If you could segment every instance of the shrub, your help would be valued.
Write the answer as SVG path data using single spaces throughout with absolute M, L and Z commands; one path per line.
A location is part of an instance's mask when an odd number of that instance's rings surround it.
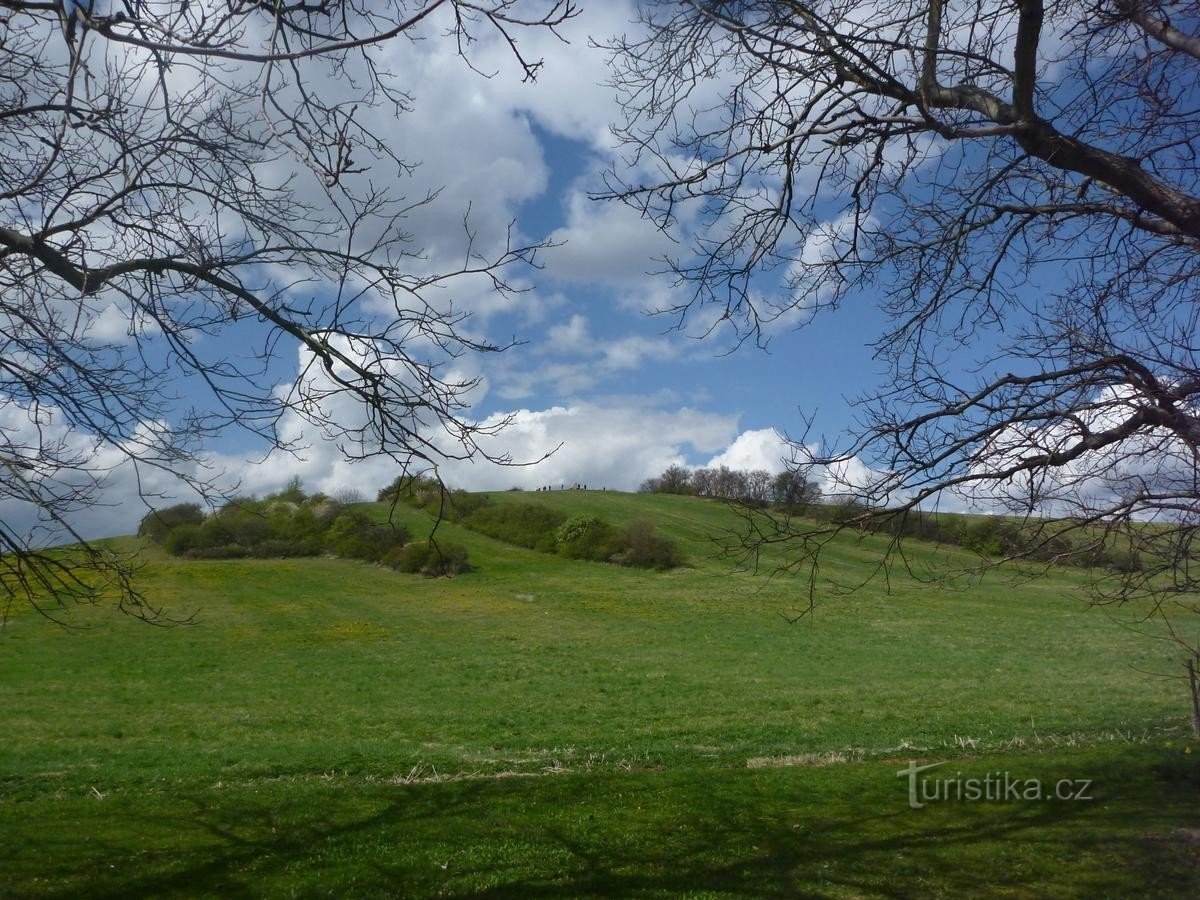
M 326 529 L 343 513 L 343 506 L 335 500 L 326 497 L 322 497 L 304 508 L 310 510 L 317 528 L 320 532 Z
M 325 535 L 325 546 L 338 557 L 376 561 L 392 546 L 403 541 L 406 536 L 402 530 L 385 525 L 377 525 L 361 510 L 349 510 L 344 512 L 333 521 Z
M 169 552 L 194 558 L 213 559 L 242 557 L 279 558 L 317 555 L 326 548 L 340 556 L 377 561 L 388 548 L 408 540 L 404 528 L 376 524 L 361 510 L 346 509 L 342 504 L 319 495 L 305 498 L 294 484 L 289 489 L 291 500 L 281 494 L 261 500 L 243 499 L 232 501 L 213 515 L 201 520 L 189 510 L 171 511 L 175 518 L 192 519 L 176 525 L 166 533 L 162 543 Z M 156 520 L 145 526 L 148 530 L 159 525 Z
M 217 546 L 234 543 L 234 534 L 228 523 L 215 516 L 207 517 L 200 528 L 200 534 L 194 546 Z
M 390 503 L 396 501 L 400 496 L 403 491 L 406 480 L 406 476 L 398 476 L 394 481 L 377 492 L 376 501 L 382 503 Z
M 318 522 L 311 507 L 306 505 L 290 510 L 290 504 L 277 504 L 271 506 L 269 518 L 272 540 L 283 540 L 295 543 L 315 543 L 319 548 L 323 529 Z
M 268 516 L 265 504 L 249 501 L 236 501 L 236 504 L 229 504 L 208 520 L 203 527 L 213 535 L 215 539 L 206 542 L 211 546 L 222 544 L 234 544 L 249 548 L 273 537 L 272 523 Z M 224 536 L 222 540 L 215 540 L 217 534 Z
M 1114 572 L 1122 574 L 1129 574 L 1144 571 L 1144 564 L 1140 554 L 1137 550 L 1126 548 L 1113 548 L 1107 552 L 1107 564 Z
M 554 552 L 556 543 L 556 531 L 567 519 L 564 513 L 536 504 L 504 502 L 479 506 L 465 521 L 470 528 L 506 542 L 544 552 Z
M 389 485 L 378 492 L 376 501 L 392 503 L 398 500 L 418 506 L 423 506 L 442 492 L 442 486 L 437 479 L 422 475 L 406 475 L 399 476 Z
M 411 542 L 403 544 L 396 544 L 391 547 L 382 555 L 378 561 L 382 565 L 394 569 L 401 570 L 401 564 L 404 552 L 406 548 L 412 546 Z
M 842 499 L 821 507 L 821 519 L 838 524 L 846 524 L 856 519 L 870 510 L 866 505 L 854 499 Z
M 275 499 L 293 503 L 298 505 L 305 501 L 306 496 L 302 488 L 302 484 L 301 479 L 297 476 L 293 476 L 282 491 L 267 499 Z
M 486 494 L 472 493 L 459 489 L 450 492 L 445 507 L 446 515 L 454 521 L 463 521 L 490 503 L 490 499 Z
M 623 538 L 624 547 L 611 558 L 613 562 L 626 566 L 664 570 L 679 566 L 682 562 L 681 555 L 673 542 L 656 534 L 654 525 L 649 519 L 640 519 L 632 522 L 624 529 Z
M 203 513 L 199 505 L 192 503 L 182 503 L 160 510 L 152 510 L 142 519 L 137 532 L 138 536 L 147 538 L 156 543 L 163 543 L 171 530 L 183 525 L 199 526 L 204 520 Z
M 599 561 L 607 561 L 624 548 L 618 531 L 607 523 L 594 516 L 584 515 L 576 515 L 562 524 L 555 532 L 557 552 L 569 558 Z
M 1022 539 L 1019 525 L 998 518 L 986 518 L 968 526 L 963 530 L 961 542 L 964 547 L 983 556 L 992 557 L 1000 557 L 1019 549 Z
M 175 527 L 164 537 L 163 546 L 166 552 L 172 555 L 179 556 L 184 555 L 194 548 L 200 546 L 202 542 L 202 530 L 200 524 L 186 523 Z
M 1065 535 L 1037 535 L 1030 538 L 1032 545 L 1027 556 L 1034 561 L 1045 562 L 1078 562 L 1081 556 Z
M 470 570 L 467 551 L 465 547 L 447 542 L 425 541 L 410 543 L 388 554 L 386 558 L 387 564 L 404 573 L 421 574 L 428 577 L 449 576 L 459 574 Z

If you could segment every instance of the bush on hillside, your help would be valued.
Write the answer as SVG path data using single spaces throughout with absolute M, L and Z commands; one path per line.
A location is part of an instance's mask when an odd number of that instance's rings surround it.
M 359 510 L 347 510 L 337 517 L 330 526 L 325 536 L 325 548 L 339 557 L 375 561 L 379 560 L 392 546 L 405 543 L 407 536 L 403 529 L 377 524 L 365 513 Z
M 205 520 L 200 506 L 194 503 L 182 503 L 160 510 L 152 510 L 142 519 L 137 532 L 138 536 L 146 538 L 161 545 L 171 530 L 182 525 L 199 525 Z
M 237 498 L 207 517 L 200 516 L 198 508 L 173 507 L 143 521 L 145 530 L 152 533 L 163 522 L 177 522 L 161 537 L 164 548 L 173 555 L 207 559 L 244 557 L 281 558 L 319 555 L 327 549 L 340 556 L 377 561 L 390 547 L 404 542 L 408 537 L 403 528 L 376 524 L 363 512 L 321 495 L 306 496 L 295 478 L 284 491 L 263 499 Z
M 164 550 L 171 555 L 182 556 L 201 545 L 202 528 L 199 524 L 186 523 L 175 527 L 165 536 L 163 543 Z
M 271 524 L 264 502 L 249 501 L 238 499 L 223 507 L 207 520 L 202 527 L 210 537 L 206 542 L 210 547 L 222 544 L 235 544 L 249 548 L 273 536 Z
M 610 561 L 626 566 L 664 570 L 674 568 L 682 564 L 682 558 L 675 544 L 671 541 L 656 534 L 653 522 L 647 519 L 638 519 L 626 526 L 623 532 L 624 548 L 612 557 Z
M 1109 550 L 1105 556 L 1105 562 L 1110 569 L 1119 574 L 1130 574 L 1144 571 L 1144 564 L 1140 553 L 1136 549 L 1117 547 Z
M 403 573 L 420 574 L 430 577 L 451 576 L 470 571 L 467 549 L 463 546 L 443 541 L 411 542 L 389 552 L 381 562 Z
M 624 549 L 620 532 L 612 526 L 596 517 L 589 515 L 577 515 L 570 518 L 555 531 L 557 553 L 569 558 L 596 561 L 607 561 Z
M 621 530 L 593 515 L 581 514 L 569 517 L 557 510 L 535 503 L 498 502 L 480 505 L 462 521 L 465 526 L 503 541 L 542 552 L 556 553 L 569 558 L 648 568 L 667 569 L 681 564 L 681 555 L 673 542 L 656 534 L 650 520 L 638 520 Z
M 1028 553 L 1028 558 L 1038 562 L 1056 563 L 1060 562 L 1073 563 L 1083 562 L 1082 556 L 1065 535 L 1039 535 L 1033 539 L 1035 543 Z
M 310 511 L 317 530 L 323 533 L 344 511 L 344 507 L 336 500 L 325 497 L 319 497 L 303 508 Z
M 437 479 L 422 475 L 409 475 L 405 474 L 397 477 L 393 482 L 379 491 L 376 498 L 378 502 L 392 503 L 398 501 L 422 507 L 432 499 L 437 498 L 443 491 L 442 485 Z
M 490 497 L 485 494 L 468 492 L 464 490 L 454 490 L 448 493 L 448 501 L 445 506 L 445 515 L 453 521 L 461 521 L 465 520 L 484 507 L 490 504 Z
M 503 503 L 482 505 L 463 521 L 468 527 L 490 536 L 519 546 L 550 553 L 555 551 L 557 530 L 566 520 L 566 514 L 535 503 Z
M 275 499 L 292 503 L 298 505 L 304 503 L 307 497 L 302 488 L 302 484 L 301 480 L 298 476 L 294 476 L 288 483 L 283 490 L 267 499 Z

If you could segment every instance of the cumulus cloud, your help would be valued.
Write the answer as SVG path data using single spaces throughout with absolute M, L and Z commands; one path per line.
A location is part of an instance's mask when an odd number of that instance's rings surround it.
M 542 29 L 520 34 L 520 50 L 528 59 L 542 59 L 545 65 L 538 79 L 531 84 L 518 84 L 515 79 L 494 79 L 489 88 L 492 98 L 527 112 L 548 130 L 565 137 L 585 142 L 601 153 L 611 149 L 614 140 L 608 126 L 618 117 L 619 111 L 614 93 L 606 84 L 611 79 L 606 51 L 593 45 L 592 38 L 601 39 L 629 31 L 635 17 L 634 4 L 628 0 L 608 0 L 608 2 L 583 5 L 577 16 L 552 33 Z M 493 40 L 478 55 L 480 67 L 486 70 L 501 70 L 510 65 L 508 46 Z
M 514 485 L 529 488 L 540 486 L 579 483 L 619 490 L 633 490 L 646 478 L 674 464 L 682 464 L 689 452 L 708 453 L 728 442 L 736 430 L 736 417 L 689 409 L 668 410 L 646 407 L 579 403 L 542 410 L 519 410 L 511 414 L 511 423 L 496 439 L 496 444 L 520 459 L 534 458 L 534 454 L 558 447 L 551 457 L 532 467 L 506 468 L 455 461 L 446 467 L 450 482 L 472 489 L 494 488 Z
M 764 470 L 774 474 L 798 467 L 806 471 L 808 478 L 816 482 L 825 496 L 830 499 L 854 497 L 870 498 L 872 503 L 886 503 L 898 501 L 898 494 L 883 498 L 872 496 L 871 487 L 880 482 L 883 473 L 873 468 L 856 456 L 827 465 L 814 465 L 811 461 L 820 457 L 820 445 L 793 443 L 772 428 L 743 431 L 725 448 L 707 463 L 708 468 L 725 466 L 731 469 L 745 471 Z
M 547 276 L 560 281 L 596 283 L 628 290 L 650 281 L 650 274 L 663 268 L 662 258 L 678 252 L 679 246 L 653 223 L 625 204 L 590 200 L 584 190 L 578 187 L 569 194 L 566 204 L 566 224 L 552 233 L 549 239 L 562 245 L 547 257 Z
M 737 416 L 685 407 L 664 407 L 656 397 L 616 397 L 593 403 L 579 402 L 542 409 L 519 409 L 494 413 L 478 423 L 486 434 L 479 440 L 484 455 L 537 465 L 502 466 L 479 456 L 441 460 L 440 473 L 450 485 L 475 490 L 581 483 L 613 490 L 633 490 L 646 478 L 697 456 L 733 460 L 745 459 L 749 448 L 767 446 L 766 432 L 737 433 Z M 294 453 L 274 452 L 265 458 L 252 452 L 214 453 L 206 457 L 207 471 L 188 465 L 184 475 L 214 477 L 228 489 L 262 495 L 282 488 L 295 476 L 310 490 L 331 493 L 350 487 L 370 497 L 399 473 L 399 463 L 384 455 L 349 461 L 340 439 L 310 422 L 297 410 L 288 410 L 278 425 L 281 439 L 297 448 Z M 125 448 L 98 445 L 92 435 L 72 430 L 61 418 L 47 412 L 35 423 L 10 405 L 1 424 L 11 441 L 19 428 L 34 428 L 67 442 L 89 460 L 85 469 L 100 477 L 93 505 L 72 517 L 81 535 L 90 538 L 132 532 L 148 507 L 199 499 L 184 481 L 164 471 L 129 461 Z M 354 428 L 365 419 L 357 401 L 345 393 L 322 394 L 320 380 L 324 370 L 307 368 L 303 350 L 299 356 L 300 385 L 280 385 L 280 396 L 295 391 L 318 395 L 323 414 L 345 428 Z M 7 499 L 0 501 L 0 515 L 11 530 L 34 533 L 40 524 L 36 508 Z M 52 543 L 56 535 L 41 532 L 38 543 Z M 490 437 L 485 432 L 503 423 L 507 425 Z
M 1193 451 L 1168 428 L 1144 428 L 1117 442 L 1085 452 L 1059 466 L 1018 473 L 1002 481 L 985 480 L 954 492 L 954 500 L 970 511 L 1032 511 L 1041 515 L 1073 515 L 1099 512 L 1132 500 L 1132 513 L 1142 517 L 1177 515 L 1183 508 L 1175 498 L 1191 498 L 1195 489 L 1197 465 Z M 1117 429 L 1141 409 L 1156 402 L 1129 384 L 1104 387 L 1093 395 L 1084 407 L 1046 427 L 1011 425 L 996 434 L 968 470 L 971 475 L 986 478 L 1026 459 L 1067 451 L 1089 437 Z M 1150 496 L 1158 499 L 1131 499 Z
M 544 345 L 544 352 L 558 354 L 566 354 L 590 350 L 593 341 L 589 329 L 589 324 L 586 317 L 578 313 L 572 315 L 567 322 L 554 325 L 548 329 Z
M 775 474 L 785 470 L 787 461 L 791 455 L 791 445 L 773 428 L 743 431 L 730 445 L 708 462 L 707 467 L 727 466 L 732 469 L 745 470 L 765 470 Z
M 736 417 L 686 408 L 666 409 L 640 398 L 611 398 L 604 403 L 573 403 L 540 410 L 524 409 L 497 412 L 479 421 L 479 452 L 462 459 L 462 450 L 451 439 L 443 444 L 446 455 L 438 460 L 440 474 L 451 485 L 471 489 L 494 489 L 515 485 L 527 487 L 563 482 L 582 482 L 629 490 L 665 466 L 683 460 L 686 453 L 712 453 L 730 441 L 736 430 Z M 369 458 L 355 461 L 347 460 L 339 438 L 306 420 L 299 410 L 289 410 L 280 423 L 281 438 L 302 450 L 292 455 L 276 454 L 265 468 L 232 456 L 221 461 L 248 486 L 260 492 L 278 489 L 297 476 L 311 489 L 328 492 L 352 486 L 369 495 L 397 475 L 400 466 L 388 456 L 368 456 L 375 447 L 360 448 Z M 366 412 L 350 394 L 324 392 L 322 370 L 317 370 L 299 385 L 299 393 L 320 395 L 325 418 L 352 429 L 366 420 Z M 425 422 L 421 431 L 432 440 L 440 433 L 435 423 Z M 568 334 L 581 331 L 573 320 L 564 326 Z M 488 460 L 508 459 L 520 465 L 502 465 Z M 300 371 L 308 372 L 303 351 L 300 356 Z
M 73 530 L 86 539 L 131 532 L 151 505 L 167 505 L 163 498 L 197 499 L 197 494 L 185 480 L 161 465 L 138 461 L 139 457 L 163 456 L 164 440 L 170 436 L 162 422 L 147 423 L 119 443 L 100 443 L 95 436 L 73 428 L 59 409 L 46 406 L 32 408 L 12 400 L 0 401 L 0 454 L 10 471 L 0 492 L 0 518 L 7 532 L 37 547 L 75 540 L 68 530 L 27 497 L 39 496 L 45 498 L 79 496 L 89 501 L 61 511 Z M 179 470 L 189 481 L 204 482 L 213 474 L 201 465 L 188 465 Z

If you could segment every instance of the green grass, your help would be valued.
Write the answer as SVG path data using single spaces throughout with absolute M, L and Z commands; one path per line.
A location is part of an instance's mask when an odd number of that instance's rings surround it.
M 1134 631 L 1078 600 L 1078 573 L 1065 569 L 1023 585 L 996 578 L 962 590 L 939 590 L 907 577 L 834 599 L 797 625 L 784 618 L 802 603 L 799 580 L 731 573 L 708 537 L 733 521 L 722 505 L 683 497 L 553 491 L 519 497 L 619 523 L 647 514 L 684 548 L 690 565 L 668 573 L 643 572 L 522 550 L 445 523 L 438 532 L 468 547 L 476 572 L 432 581 L 338 559 L 182 561 L 147 550 L 141 585 L 176 614 L 197 613 L 194 625 L 158 630 L 100 609 L 74 610 L 68 631 L 31 614 L 17 615 L 0 635 L 0 892 L 15 895 L 243 894 L 567 896 L 601 894 L 796 896 L 1187 893 L 1199 890 L 1196 757 L 1184 752 L 1185 694 L 1177 683 L 1139 673 L 1177 669 L 1168 645 Z M 943 803 L 912 812 L 897 772 L 909 758 L 944 759 L 966 774 L 1005 770 L 1043 779 L 1092 778 L 1097 800 L 1085 803 Z M 875 538 L 833 545 L 821 571 L 839 582 L 866 576 L 882 544 Z M 414 536 L 431 526 L 422 513 L 400 508 Z M 917 548 L 917 568 L 934 563 L 932 548 Z

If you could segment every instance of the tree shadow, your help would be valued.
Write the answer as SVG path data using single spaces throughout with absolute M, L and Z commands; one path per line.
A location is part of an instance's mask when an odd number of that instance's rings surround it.
M 274 895 L 510 897 L 669 896 L 703 892 L 734 896 L 778 897 L 979 895 L 990 894 L 1187 895 L 1200 889 L 1200 847 L 1193 766 L 1185 775 L 1139 756 L 1109 754 L 1065 762 L 1060 757 L 1022 757 L 1019 762 L 1044 780 L 1087 776 L 1097 792 L 1093 801 L 942 803 L 911 811 L 893 763 L 867 763 L 801 770 L 708 770 L 586 774 L 398 785 L 332 779 L 326 783 L 289 779 L 246 791 L 214 791 L 178 798 L 168 809 L 142 810 L 134 828 L 125 816 L 93 831 L 86 858 L 57 853 L 53 871 L 40 872 L 49 891 L 22 885 L 13 893 L 106 897 L 208 895 L 227 897 Z

